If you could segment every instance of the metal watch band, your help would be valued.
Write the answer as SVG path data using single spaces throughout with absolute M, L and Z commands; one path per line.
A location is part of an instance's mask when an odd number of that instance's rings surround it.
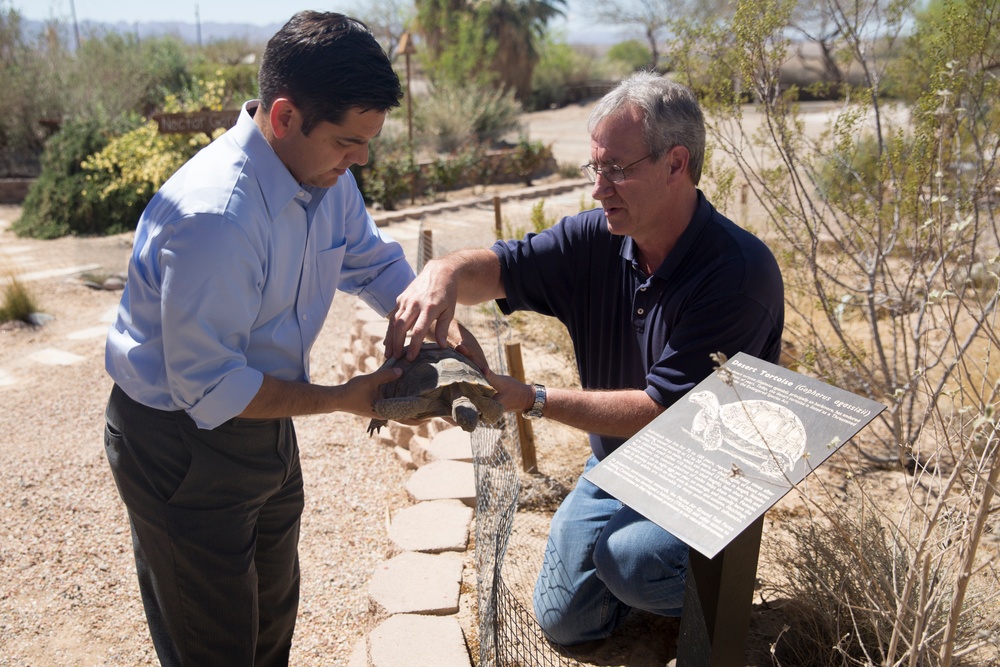
M 534 418 L 542 418 L 547 399 L 545 386 L 534 382 L 535 398 L 531 408 L 523 413 L 525 417 Z

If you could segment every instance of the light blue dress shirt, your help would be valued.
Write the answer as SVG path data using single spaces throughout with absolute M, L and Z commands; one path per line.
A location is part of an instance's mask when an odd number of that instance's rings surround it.
M 415 276 L 399 245 L 380 232 L 369 215 L 350 171 L 329 189 L 299 185 L 260 132 L 250 115 L 258 103 L 246 103 L 235 127 L 198 153 L 161 187 L 138 221 L 125 291 L 106 343 L 106 370 L 131 399 L 154 409 L 186 411 L 200 428 L 212 429 L 242 412 L 260 388 L 265 374 L 287 381 L 309 381 L 309 353 L 324 323 L 337 289 L 356 295 L 384 317 L 395 305 L 395 298 Z

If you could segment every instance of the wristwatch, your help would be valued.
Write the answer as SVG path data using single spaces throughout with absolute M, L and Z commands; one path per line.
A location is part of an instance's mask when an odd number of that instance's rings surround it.
M 546 405 L 546 390 L 543 384 L 533 383 L 535 393 L 534 402 L 531 408 L 523 413 L 525 417 L 537 419 L 543 417 L 543 412 Z

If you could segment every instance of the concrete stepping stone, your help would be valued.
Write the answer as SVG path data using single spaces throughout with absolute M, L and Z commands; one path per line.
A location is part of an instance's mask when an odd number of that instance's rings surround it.
M 96 326 L 70 333 L 66 337 L 71 340 L 82 340 L 100 338 L 106 338 L 108 331 L 108 326 Z
M 84 357 L 65 351 L 54 348 L 46 348 L 29 355 L 31 360 L 47 365 L 61 365 L 63 366 L 70 365 L 84 361 Z
M 458 427 L 454 427 L 437 432 L 430 440 L 414 438 L 410 445 L 410 450 L 416 465 L 421 466 L 440 460 L 447 460 L 469 462 L 473 461 L 471 434 Z
M 434 553 L 449 551 L 464 552 L 468 547 L 469 529 L 474 513 L 473 509 L 457 500 L 436 500 L 418 503 L 398 511 L 392 519 L 388 531 L 389 538 L 400 548 L 407 551 Z
M 385 620 L 355 646 L 348 667 L 471 667 L 465 640 L 460 624 L 455 618 L 400 614 Z
M 413 552 L 404 552 L 383 563 L 376 568 L 369 585 L 369 599 L 378 609 L 388 614 L 403 614 L 408 613 L 438 615 L 454 614 L 458 612 L 461 580 L 463 571 L 463 561 L 460 555 L 447 553 L 433 555 Z
M 476 499 L 475 476 L 473 463 L 445 460 L 432 462 L 417 469 L 406 483 L 405 488 L 413 500 L 417 502 L 431 500 L 456 499 L 471 507 L 475 507 Z

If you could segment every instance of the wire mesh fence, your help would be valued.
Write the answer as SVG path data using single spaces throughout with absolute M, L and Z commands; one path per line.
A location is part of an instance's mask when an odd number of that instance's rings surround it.
M 472 435 L 477 501 L 475 521 L 475 562 L 476 566 L 478 637 L 471 644 L 479 667 L 522 666 L 574 666 L 583 664 L 559 650 L 545 639 L 535 619 L 531 604 L 532 589 L 540 567 L 550 515 L 544 512 L 519 511 L 524 461 L 516 415 L 509 413 L 494 427 L 480 426 Z M 486 204 L 475 210 L 421 222 L 417 250 L 417 271 L 432 258 L 467 247 L 489 247 L 502 231 L 499 210 L 495 201 L 492 207 Z M 479 340 L 493 369 L 504 374 L 509 373 L 506 350 L 514 338 L 513 329 L 494 304 L 461 308 L 457 315 Z M 529 204 L 521 204 L 520 208 L 527 212 Z

